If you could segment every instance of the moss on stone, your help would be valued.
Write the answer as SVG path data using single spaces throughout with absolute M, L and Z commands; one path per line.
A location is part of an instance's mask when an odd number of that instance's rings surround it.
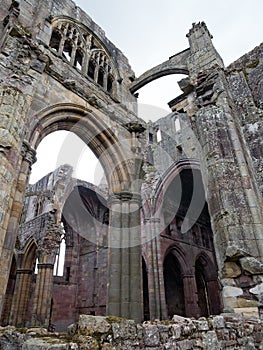
M 108 316 L 107 318 L 106 316 L 106 321 L 111 324 L 114 323 L 120 323 L 127 320 L 127 319 L 115 316 Z
M 255 68 L 259 65 L 259 60 L 258 59 L 250 63 L 245 67 L 250 68 L 252 69 Z

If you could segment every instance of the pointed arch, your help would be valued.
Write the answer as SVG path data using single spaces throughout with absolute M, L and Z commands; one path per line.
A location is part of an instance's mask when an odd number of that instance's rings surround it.
M 46 108 L 40 112 L 37 119 L 38 123 L 33 126 L 29 135 L 29 142 L 33 148 L 36 148 L 43 138 L 53 131 L 61 130 L 65 130 L 73 132 L 82 139 L 100 161 L 105 172 L 109 187 L 112 192 L 117 192 L 129 188 L 130 176 L 127 161 L 127 156 L 118 138 L 113 132 L 101 119 L 94 110 L 88 109 L 82 106 L 68 103 L 63 103 Z M 111 167 L 114 163 L 115 168 Z
M 11 311 L 10 320 L 12 324 L 19 326 L 24 326 L 29 319 L 28 314 L 30 307 L 29 303 L 30 299 L 30 295 L 32 291 L 33 273 L 35 267 L 36 261 L 37 245 L 34 239 L 30 239 L 25 246 L 22 255 L 21 264 L 17 270 L 17 274 L 15 290 Z
M 196 258 L 195 265 L 195 276 L 197 289 L 198 303 L 200 311 L 201 316 L 206 316 L 213 314 L 219 314 L 222 310 L 222 305 L 220 295 L 220 289 L 218 279 L 217 269 L 215 265 L 205 252 L 200 252 Z
M 186 316 L 185 300 L 184 285 L 183 274 L 184 276 L 184 262 L 181 255 L 183 253 L 173 247 L 166 255 L 163 263 L 164 283 L 166 303 L 168 316 L 171 317 L 176 314 L 182 316 Z
M 26 245 L 24 249 L 23 259 L 22 261 L 21 268 L 24 269 L 33 270 L 35 266 L 36 259 L 37 245 L 36 241 L 34 239 L 30 239 Z

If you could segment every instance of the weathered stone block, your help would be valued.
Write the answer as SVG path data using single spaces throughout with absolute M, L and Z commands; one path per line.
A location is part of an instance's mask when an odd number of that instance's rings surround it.
M 154 347 L 159 346 L 160 342 L 160 337 L 157 325 L 144 324 L 144 342 L 145 346 Z
M 240 263 L 243 270 L 249 273 L 254 274 L 263 274 L 263 263 L 260 262 L 260 261 L 253 257 L 244 257 L 240 259 Z
M 240 274 L 241 276 L 241 270 L 239 266 L 234 262 L 226 262 L 224 265 L 223 272 L 222 270 L 223 278 L 234 278 L 239 276 Z
M 224 298 L 235 297 L 239 296 L 243 294 L 243 290 L 242 289 L 237 287 L 225 286 L 223 289 L 223 296 Z
M 105 317 L 100 316 L 80 315 L 78 325 L 78 330 L 80 334 L 85 335 L 92 335 L 95 333 L 106 333 L 110 330 L 111 326 L 107 321 Z

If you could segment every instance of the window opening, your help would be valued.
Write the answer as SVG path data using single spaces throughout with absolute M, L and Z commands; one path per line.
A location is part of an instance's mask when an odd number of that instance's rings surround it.
M 88 76 L 94 80 L 95 74 L 95 63 L 94 65 L 93 61 L 89 61 L 88 72 Z
M 161 142 L 162 141 L 162 137 L 160 129 L 158 129 L 157 134 L 157 142 Z
M 100 67 L 98 74 L 98 84 L 102 86 L 103 88 L 104 84 L 104 72 Z
M 181 126 L 179 118 L 176 118 L 175 121 L 175 131 L 177 132 L 181 130 Z

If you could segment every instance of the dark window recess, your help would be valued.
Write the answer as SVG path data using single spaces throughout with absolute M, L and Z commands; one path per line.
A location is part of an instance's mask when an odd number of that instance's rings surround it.
M 78 49 L 76 52 L 74 66 L 80 70 L 82 69 L 83 59 L 83 52 L 82 54 L 81 50 Z
M 91 61 L 89 62 L 88 71 L 88 76 L 94 80 L 95 74 L 95 64 Z
M 180 145 L 176 147 L 179 155 L 182 155 L 183 150 L 181 146 Z
M 103 88 L 104 84 L 104 71 L 101 69 L 99 69 L 98 76 L 98 84 L 102 86 Z
M 153 143 L 153 134 L 151 133 L 149 133 L 149 143 Z
M 113 88 L 113 78 L 110 76 L 108 76 L 107 83 L 107 90 L 110 94 L 112 92 Z
M 51 39 L 50 42 L 50 47 L 58 52 L 59 50 L 60 43 L 61 39 L 61 36 L 58 31 L 54 30 L 52 33 Z
M 71 61 L 72 49 L 72 45 L 70 40 L 66 40 L 64 46 L 63 51 L 63 55 L 69 62 Z
M 70 280 L 70 267 L 66 267 L 66 281 L 69 282 Z

